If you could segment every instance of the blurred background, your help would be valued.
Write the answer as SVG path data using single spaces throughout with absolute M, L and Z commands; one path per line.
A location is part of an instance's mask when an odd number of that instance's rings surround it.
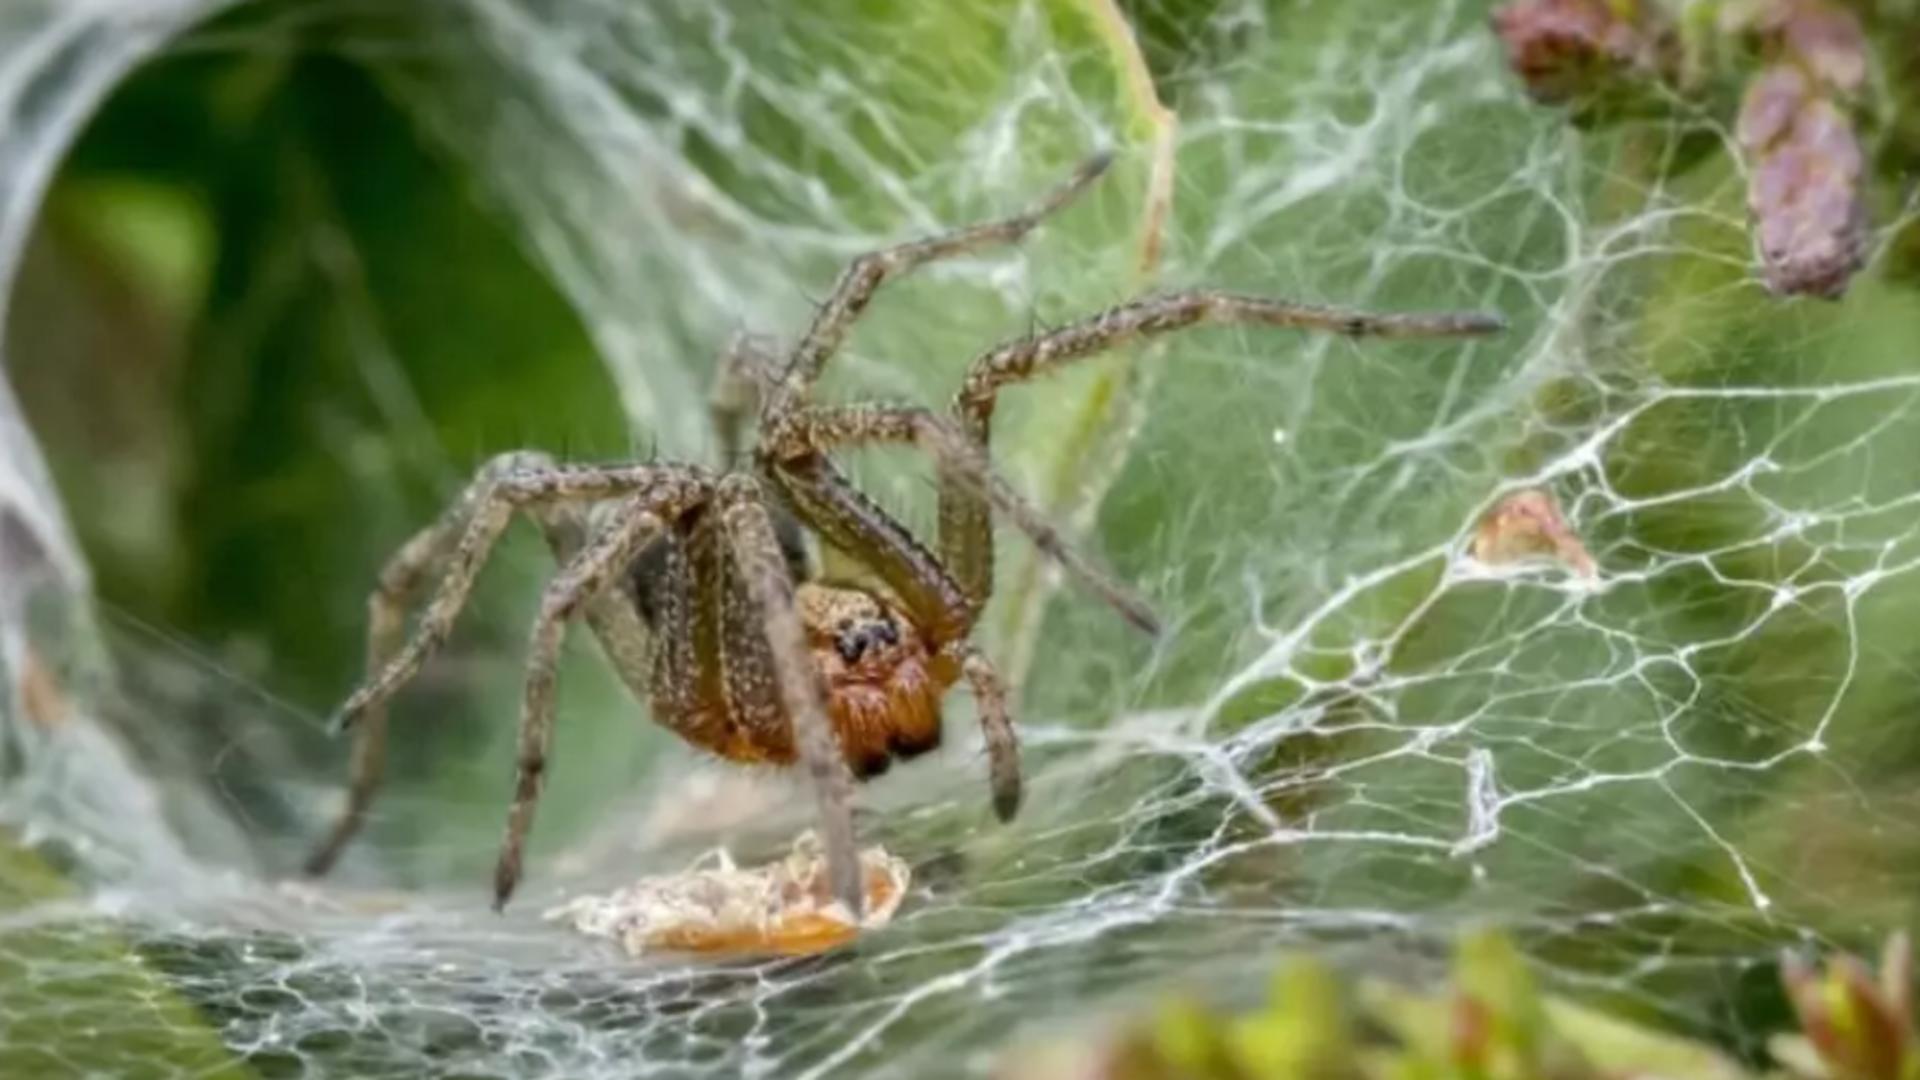
M 1865 946 L 1910 921 L 1920 852 L 1909 824 L 1920 751 L 1909 591 L 1920 585 L 1920 316 L 1911 267 L 1911 3 L 1831 5 L 1864 18 L 1864 41 L 1806 48 L 1730 4 L 1645 5 L 1644 52 L 1605 56 L 1635 92 L 1590 108 L 1543 102 L 1526 26 L 1494 28 L 1491 3 L 1021 0 L 970 5 L 308 0 L 52 0 L 0 13 L 0 269 L 10 271 L 0 421 L 0 650 L 10 685 L 0 783 L 0 1012 L 14 1013 L 16 1064 L 146 1075 L 602 1075 L 643 1060 L 669 1073 L 982 1073 L 998 1047 L 1191 981 L 1231 999 L 1255 992 L 1281 951 L 1307 947 L 1365 972 L 1424 972 L 1460 927 L 1493 920 L 1556 979 L 1641 1018 L 1751 1052 L 1784 1011 L 1770 965 L 1783 943 Z M 389 787 L 335 879 L 283 891 L 341 801 L 348 749 L 324 725 L 361 673 L 366 596 L 385 557 L 498 451 L 717 462 L 703 402 L 720 347 L 739 329 L 792 339 L 847 258 L 878 245 L 1018 209 L 1105 147 L 1119 162 L 1101 187 L 1015 251 L 979 254 L 888 287 L 832 371 L 827 396 L 943 402 L 978 351 L 1152 289 L 1208 285 L 1363 308 L 1496 310 L 1510 327 L 1493 341 L 1356 343 L 1274 331 L 1211 329 L 1103 359 L 1004 399 L 994 449 L 1018 483 L 1156 605 L 1170 629 L 1148 642 L 1002 536 L 999 595 L 979 636 L 1018 684 L 1033 798 L 1020 823 L 991 825 L 970 701 L 952 696 L 946 749 L 863 793 L 862 828 L 917 867 L 901 921 L 833 963 L 630 966 L 538 920 L 557 897 L 677 867 L 717 843 L 765 856 L 807 824 L 808 795 L 794 779 L 711 764 L 647 721 L 582 635 L 568 647 L 555 763 L 522 896 L 502 921 L 484 911 L 509 782 L 523 640 L 549 559 L 532 530 L 514 531 L 451 645 L 395 705 Z M 1833 109 L 1845 131 L 1795 167 L 1838 180 L 1826 228 L 1858 242 L 1833 298 L 1781 294 L 1781 256 L 1751 228 L 1771 153 L 1738 118 L 1759 73 L 1861 67 L 1780 107 Z M 1560 555 L 1511 563 L 1474 539 L 1514 492 L 1544 492 L 1595 571 Z M 851 462 L 863 488 L 922 531 L 933 523 L 928 471 L 879 453 Z M 1583 4 L 1506 4 L 1545 20 Z

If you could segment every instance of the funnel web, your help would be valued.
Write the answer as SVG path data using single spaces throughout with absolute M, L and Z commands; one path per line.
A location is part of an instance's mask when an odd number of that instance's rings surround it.
M 1890 268 L 1871 264 L 1841 303 L 1776 300 L 1760 284 L 1727 120 L 1688 111 L 1577 135 L 1514 86 L 1477 3 L 1134 4 L 1123 14 L 1097 0 L 899 6 L 449 0 L 400 19 L 347 0 L 227 32 L 217 2 L 16 3 L 0 26 L 0 271 L 12 267 L 63 149 L 130 66 L 191 49 L 272 50 L 309 35 L 376 78 L 429 144 L 482 179 L 479 195 L 556 284 L 592 338 L 636 441 L 669 458 L 711 459 L 704 398 L 719 346 L 737 330 L 793 335 L 844 261 L 867 248 L 1022 206 L 1096 146 L 1120 154 L 1102 189 L 1013 252 L 968 258 L 888 287 L 829 378 L 828 396 L 944 400 L 975 352 L 1151 288 L 1205 285 L 1371 309 L 1489 309 L 1509 318 L 1504 336 L 1465 342 L 1364 342 L 1244 329 L 1203 330 L 1007 396 L 995 432 L 1007 468 L 1155 602 L 1170 631 L 1146 643 L 1003 536 L 1002 596 L 986 642 L 1020 672 L 1031 801 L 1011 827 L 990 826 L 963 698 L 938 761 L 865 791 L 865 830 L 914 863 L 915 889 L 891 925 L 843 954 L 759 963 L 631 962 L 539 920 L 544 903 L 682 864 L 719 837 L 774 852 L 806 821 L 798 786 L 704 767 L 662 736 L 644 736 L 658 767 L 606 796 L 594 829 L 539 837 L 522 902 L 495 918 L 478 874 L 393 893 L 279 883 L 325 814 L 328 778 L 313 769 L 285 781 L 313 818 L 274 830 L 235 807 L 211 776 L 149 776 L 77 693 L 61 736 L 38 736 L 20 688 L 35 621 L 1 588 L 13 770 L 0 809 L 36 852 L 57 837 L 84 881 L 0 909 L 0 1019 L 19 1032 L 72 1015 L 74 979 L 113 987 L 87 1055 L 152 1044 L 151 1075 L 207 1075 L 234 1061 L 262 1076 L 985 1074 L 1006 1041 L 1187 979 L 1251 998 L 1276 952 L 1306 946 L 1385 971 L 1426 964 L 1464 924 L 1504 925 L 1564 985 L 1617 996 L 1680 1026 L 1754 1039 L 1718 1009 L 1784 941 L 1883 930 L 1915 886 L 1900 763 L 1913 755 L 1908 618 L 1920 595 L 1918 304 Z M 88 580 L 24 422 L 0 395 L 0 556 L 26 543 L 85 638 Z M 399 780 L 380 814 L 485 820 L 485 832 L 415 832 L 416 848 L 363 854 L 359 882 L 409 853 L 483 866 L 507 787 L 497 803 L 435 802 Z M 1511 560 L 1482 538 L 1491 514 L 1549 507 L 1574 544 Z M 932 522 L 928 477 L 878 456 L 855 463 L 864 487 L 919 526 Z M 252 835 L 243 866 L 172 835 L 181 819 Z M 666 830 L 657 808 L 745 806 L 729 832 Z M 561 716 L 558 768 L 595 754 Z

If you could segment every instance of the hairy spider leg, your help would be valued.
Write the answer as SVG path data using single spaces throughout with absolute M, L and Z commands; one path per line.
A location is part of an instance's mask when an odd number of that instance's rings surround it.
M 476 577 L 516 511 L 536 504 L 591 503 L 645 492 L 675 501 L 681 509 L 705 501 L 712 487 L 711 475 L 693 466 L 661 463 L 640 465 L 564 466 L 550 469 L 514 471 L 482 481 L 450 565 L 413 634 L 389 664 L 347 699 L 336 722 L 341 729 L 350 728 L 369 708 L 382 704 L 417 673 L 428 658 L 443 644 L 470 595 Z M 662 515 L 676 517 L 679 511 Z
M 450 556 L 482 494 L 501 478 L 515 472 L 552 469 L 556 463 L 543 453 L 519 451 L 499 455 L 482 464 L 460 496 L 431 524 L 417 532 L 392 555 L 382 569 L 368 600 L 368 625 L 365 665 L 369 677 L 385 668 L 403 643 L 408 609 L 419 600 L 421 589 Z M 327 873 L 364 823 L 365 816 L 384 777 L 388 718 L 384 703 L 363 710 L 354 733 L 346 804 L 333 826 L 304 862 L 304 871 L 313 877 Z M 557 558 L 568 559 L 584 540 L 584 517 L 574 507 L 530 507 Z
M 765 504 L 724 516 L 736 525 L 716 567 L 666 566 L 667 591 L 653 595 L 662 624 L 650 635 L 629 595 L 609 587 L 619 574 L 633 565 L 661 521 L 677 521 L 713 498 L 711 478 L 701 470 L 675 465 L 558 467 L 541 455 L 511 454 L 487 464 L 439 521 L 413 538 L 391 561 L 371 602 L 370 679 L 342 708 L 343 720 L 356 725 L 355 767 L 346 810 L 308 863 L 309 873 L 323 874 L 361 826 L 382 774 L 387 700 L 443 641 L 487 556 L 516 509 L 535 517 L 565 568 L 546 590 L 531 642 L 520 732 L 516 791 L 495 875 L 495 907 L 505 904 L 521 876 L 525 836 L 539 798 L 554 714 L 554 665 L 566 621 L 581 610 L 626 685 L 656 703 L 656 719 L 690 741 L 723 751 L 775 740 L 772 729 L 791 730 L 797 751 L 822 793 L 822 827 L 837 895 L 857 917 L 862 907 L 851 823 L 851 783 L 826 720 L 800 631 L 797 666 L 779 654 L 781 610 L 792 614 L 788 558 Z M 450 563 L 414 637 L 395 650 L 407 606 L 439 564 Z M 770 606 L 755 584 L 766 576 L 762 560 L 741 553 L 758 550 L 762 521 L 786 589 L 784 602 Z M 639 490 L 587 539 L 585 506 Z M 761 498 L 750 477 L 738 475 L 722 485 L 732 503 Z M 720 738 L 697 722 L 717 715 L 731 729 Z M 751 737 L 733 729 L 756 726 Z M 822 746 L 833 760 L 821 765 Z
M 1112 154 L 1100 153 L 1084 161 L 1066 181 L 1026 211 L 1006 218 L 960 228 L 939 235 L 869 252 L 853 259 L 819 308 L 809 328 L 791 352 L 762 420 L 782 415 L 806 400 L 826 364 L 842 345 L 849 330 L 878 290 L 889 280 L 928 263 L 964 254 L 986 247 L 1017 243 L 1046 219 L 1086 191 L 1112 164 Z
M 919 448 L 935 461 L 942 473 L 966 484 L 982 504 L 999 510 L 1041 550 L 1138 628 L 1151 635 L 1158 632 L 1157 619 L 1146 604 L 1068 543 L 1052 523 L 998 474 L 981 450 L 951 421 L 919 406 L 884 403 L 859 403 L 850 405 L 808 407 L 790 417 L 776 443 L 762 445 L 770 468 L 784 484 L 798 462 L 842 446 L 871 442 L 898 442 Z M 939 568 L 943 588 L 961 587 L 965 605 L 947 602 L 940 614 L 964 610 L 967 614 L 964 628 L 938 636 L 941 643 L 966 636 L 984 605 L 987 596 L 969 594 L 940 561 L 915 542 L 916 561 L 924 560 Z M 907 575 L 902 558 L 870 547 L 867 552 L 883 559 L 875 567 L 898 590 L 893 577 Z M 857 494 L 843 478 L 824 474 L 817 481 L 809 474 L 798 481 L 804 485 L 826 484 Z M 942 519 L 940 541 L 943 548 L 956 546 L 947 522 Z M 932 624 L 946 630 L 946 622 Z
M 1017 813 L 1022 800 L 1022 774 L 1019 764 L 1018 736 L 1011 719 L 1007 689 L 997 670 L 980 650 L 965 639 L 948 644 L 944 654 L 958 663 L 973 694 L 989 765 L 990 792 L 996 816 L 1002 821 L 1010 821 Z
M 754 601 L 777 674 L 779 698 L 791 728 L 798 755 L 808 773 L 814 791 L 833 893 L 858 920 L 863 912 L 864 894 L 852 820 L 852 780 L 825 710 L 818 674 L 810 659 L 804 628 L 794 603 L 794 586 L 760 484 L 748 474 L 734 473 L 722 480 L 716 504 L 732 561 Z
M 709 410 L 724 467 L 730 469 L 740 466 L 747 448 L 743 435 L 750 421 L 757 416 L 762 406 L 764 392 L 778 376 L 776 345 L 769 338 L 744 332 L 734 334 L 722 352 L 716 377 L 709 393 Z
M 749 474 L 737 474 L 726 481 L 727 503 L 752 502 L 759 510 L 724 509 L 720 500 L 684 515 L 634 566 L 634 598 L 653 628 L 655 646 L 650 674 L 652 717 L 688 742 L 732 762 L 803 763 L 821 803 L 821 830 L 836 896 L 858 917 L 864 897 L 842 889 L 858 881 L 851 820 L 851 779 L 843 762 L 836 770 L 819 762 L 821 750 L 841 757 L 841 749 L 825 716 L 819 683 L 802 634 L 798 668 L 783 661 L 775 642 L 784 632 L 772 624 L 793 604 L 791 556 L 783 547 L 761 489 Z M 785 585 L 767 585 L 768 572 L 759 558 L 742 556 L 743 546 L 760 550 L 759 519 L 765 517 Z M 829 726 L 824 738 L 812 736 L 806 711 L 792 713 L 795 686 Z M 762 601 L 762 591 L 787 598 L 768 609 Z
M 369 601 L 368 680 L 343 705 L 336 724 L 354 729 L 355 741 L 346 808 L 304 865 L 308 874 L 325 874 L 364 823 L 365 813 L 383 777 L 387 725 L 386 702 L 442 643 L 470 593 L 475 577 L 516 509 L 527 513 L 537 521 L 557 557 L 564 561 L 583 543 L 585 527 L 580 507 L 658 484 L 698 501 L 711 482 L 704 471 L 685 466 L 556 466 L 544 455 L 519 452 L 498 456 L 482 466 L 452 506 L 433 524 L 411 538 L 387 564 Z M 588 620 L 625 682 L 634 687 L 645 668 L 647 633 L 630 607 L 600 596 L 588 605 Z M 408 608 L 435 569 L 450 562 L 413 636 L 397 646 Z
M 990 665 L 967 640 L 979 610 L 913 535 L 856 488 L 822 454 L 780 462 L 772 476 L 801 516 L 827 541 L 874 569 L 930 642 L 939 660 L 934 676 L 943 688 L 964 672 L 974 692 L 989 754 L 994 807 L 1003 820 L 1012 816 L 1020 802 L 1017 738 L 1007 713 L 1005 692 Z
M 545 588 L 530 636 L 516 754 L 516 786 L 495 871 L 494 910 L 502 910 L 521 878 L 523 849 L 543 787 L 553 736 L 557 666 L 567 624 L 594 597 L 604 592 L 631 564 L 643 545 L 662 531 L 662 514 L 671 516 L 685 509 L 685 493 L 669 488 L 636 496 L 619 503 L 605 529 L 568 561 Z
M 951 407 L 964 437 L 984 455 L 990 445 L 992 415 L 999 390 L 1094 355 L 1144 339 L 1203 325 L 1254 325 L 1315 330 L 1348 336 L 1409 338 L 1482 335 L 1504 328 L 1501 318 L 1483 313 L 1378 313 L 1206 290 L 1196 290 L 1138 298 L 1060 327 L 999 345 L 975 358 Z M 991 505 L 973 462 L 951 455 L 938 461 L 940 560 L 968 593 L 984 602 L 993 586 Z

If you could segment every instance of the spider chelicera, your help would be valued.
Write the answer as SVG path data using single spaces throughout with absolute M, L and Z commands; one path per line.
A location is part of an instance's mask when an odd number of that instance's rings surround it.
M 1000 512 L 1046 554 L 1144 631 L 1156 630 L 1149 608 L 1082 558 L 992 467 L 987 456 L 991 418 L 1000 389 L 1125 343 L 1203 324 L 1256 324 L 1360 336 L 1416 337 L 1491 333 L 1499 318 L 1475 313 L 1375 314 L 1213 291 L 1155 294 L 991 349 L 974 359 L 947 416 L 909 403 L 816 404 L 813 386 L 883 283 L 926 263 L 1018 240 L 1089 187 L 1110 163 L 1104 154 L 1085 163 L 1066 182 L 1025 213 L 861 255 L 850 263 L 796 345 L 780 357 L 751 338 L 738 338 L 724 360 L 714 399 L 715 418 L 731 463 L 743 422 L 757 413 L 757 435 L 744 468 L 723 472 L 683 463 L 566 465 L 532 452 L 507 453 L 484 466 L 446 513 L 404 544 L 386 565 L 369 600 L 368 679 L 344 704 L 336 723 L 356 730 L 347 806 L 306 867 L 323 874 L 359 828 L 384 770 L 387 701 L 445 641 L 482 565 L 517 511 L 533 517 L 561 566 L 543 593 L 528 652 L 517 752 L 517 782 L 494 880 L 495 907 L 503 907 L 521 877 L 523 846 L 542 787 L 553 733 L 556 659 L 568 621 L 582 615 L 620 677 L 659 722 L 693 744 L 737 763 L 805 764 L 814 787 L 833 891 L 857 918 L 863 905 L 851 812 L 852 784 L 940 744 L 942 695 L 961 678 L 971 687 L 985 739 L 993 807 L 1003 821 L 1020 807 L 1022 778 L 1005 688 L 988 658 L 968 640 L 992 588 L 992 512 Z M 938 477 L 938 536 L 932 551 L 850 483 L 828 454 L 861 444 L 903 444 L 931 455 Z M 802 528 L 870 569 L 874 583 L 808 580 Z M 437 575 L 438 583 L 410 637 L 407 612 Z

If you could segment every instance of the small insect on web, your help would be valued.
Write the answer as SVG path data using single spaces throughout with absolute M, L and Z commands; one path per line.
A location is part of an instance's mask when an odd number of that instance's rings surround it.
M 972 689 L 986 742 L 993 808 L 1006 821 L 1021 805 L 1022 777 L 1006 689 L 990 660 L 968 639 L 993 589 L 992 516 L 997 512 L 1136 627 L 1153 634 L 1158 625 L 1148 605 L 1086 559 L 996 471 L 987 454 L 999 390 L 1129 342 L 1206 324 L 1260 325 L 1379 337 L 1463 336 L 1499 331 L 1502 320 L 1483 313 L 1378 314 L 1207 290 L 1154 294 L 994 347 L 973 359 L 947 414 L 905 403 L 818 404 L 811 399 L 817 380 L 881 285 L 926 263 L 1018 241 L 1089 188 L 1112 161 L 1101 154 L 1024 213 L 867 253 L 852 260 L 797 343 L 782 356 L 744 336 L 727 352 L 713 400 L 723 446 L 738 446 L 747 419 L 757 421 L 745 467 L 719 470 L 683 463 L 564 465 L 534 451 L 505 454 L 484 466 L 446 512 L 404 544 L 383 569 L 369 604 L 368 679 L 344 704 L 337 723 L 356 732 L 347 806 L 306 865 L 313 875 L 326 872 L 363 822 L 384 768 L 387 701 L 445 641 L 495 543 L 518 512 L 536 521 L 561 567 L 543 593 L 529 644 L 517 751 L 517 782 L 494 880 L 495 907 L 503 906 L 520 880 L 524 843 L 542 787 L 552 738 L 557 658 L 566 625 L 582 616 L 627 687 L 650 704 L 652 718 L 691 743 L 738 763 L 805 764 L 814 788 L 832 892 L 857 922 L 863 899 L 851 812 L 852 785 L 940 744 L 942 697 L 961 678 Z M 930 455 L 938 477 L 938 534 L 931 549 L 853 485 L 829 457 L 834 451 L 867 444 L 898 444 Z M 796 534 L 804 528 L 872 571 L 876 584 L 811 580 Z M 433 592 L 410 636 L 404 623 L 431 583 Z

